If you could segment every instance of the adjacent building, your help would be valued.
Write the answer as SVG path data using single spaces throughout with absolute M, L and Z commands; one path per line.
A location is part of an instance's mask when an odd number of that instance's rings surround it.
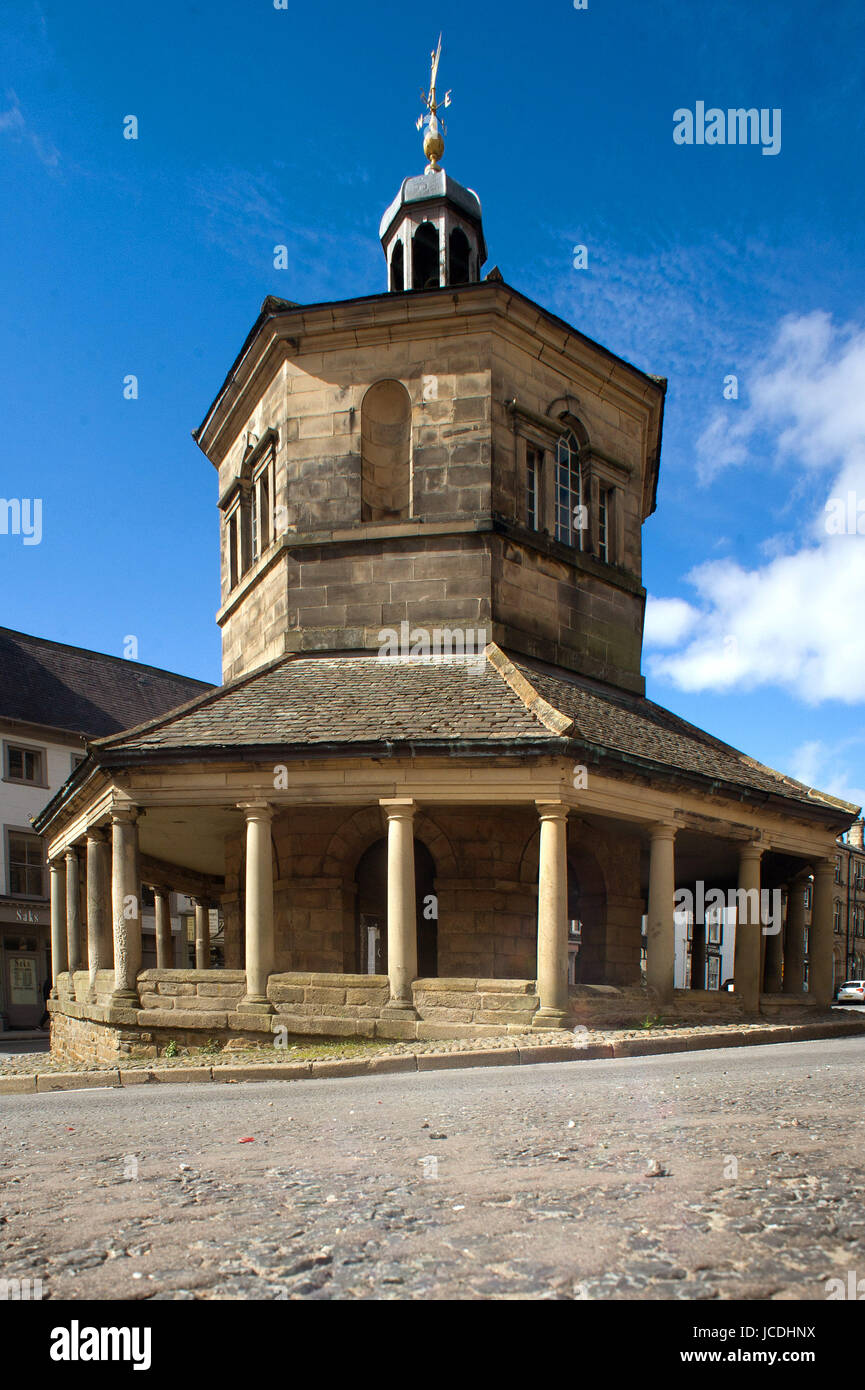
M 833 968 L 835 988 L 849 979 L 865 979 L 865 847 L 863 843 L 863 821 L 858 819 L 839 840 L 835 857 L 833 895 Z M 810 923 L 811 897 L 808 893 L 806 920 Z
M 15 1029 L 36 1026 L 44 1012 L 42 986 L 50 971 L 48 867 L 43 839 L 33 830 L 32 819 L 85 759 L 86 738 L 104 736 L 148 719 L 212 688 L 204 683 L 119 658 L 0 628 L 0 750 L 3 754 L 0 787 L 0 1027 Z M 182 916 L 186 904 L 177 898 L 172 904 L 172 928 L 178 964 L 188 964 Z M 145 902 L 142 943 L 145 958 L 156 953 L 147 949 L 153 940 L 153 915 Z

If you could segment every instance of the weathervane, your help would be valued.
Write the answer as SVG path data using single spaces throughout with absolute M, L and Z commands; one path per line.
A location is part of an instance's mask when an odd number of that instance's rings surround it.
M 436 97 L 436 84 L 442 41 L 440 33 L 437 49 L 431 53 L 431 81 L 428 95 L 421 89 L 421 100 L 427 108 L 427 114 L 419 117 L 416 124 L 419 131 L 426 122 L 427 128 L 423 144 L 424 153 L 429 161 L 425 173 L 437 172 L 444 149 L 444 137 L 446 130 L 444 123 L 440 124 L 437 118 L 438 103 Z M 445 107 L 451 105 L 451 92 L 449 89 L 440 104 Z

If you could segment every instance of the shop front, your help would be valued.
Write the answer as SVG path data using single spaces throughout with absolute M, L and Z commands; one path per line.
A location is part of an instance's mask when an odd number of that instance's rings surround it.
M 35 903 L 9 898 L 0 898 L 0 1028 L 7 1030 L 37 1028 L 44 1011 L 43 985 L 50 972 L 50 911 L 47 903 Z

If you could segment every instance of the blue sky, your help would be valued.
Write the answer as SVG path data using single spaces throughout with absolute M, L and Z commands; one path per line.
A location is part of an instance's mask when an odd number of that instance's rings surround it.
M 508 281 L 640 367 L 670 378 L 658 510 L 644 528 L 644 580 L 651 596 L 645 664 L 650 696 L 770 764 L 856 801 L 864 800 L 865 537 L 855 533 L 859 497 L 865 526 L 865 130 L 865 10 L 851 0 L 820 8 L 805 0 L 716 1 L 587 0 L 489 7 L 330 4 L 276 9 L 272 0 L 9 3 L 0 19 L 0 338 L 3 495 L 44 499 L 42 543 L 0 535 L 4 625 L 119 654 L 132 634 L 142 662 L 219 680 L 216 475 L 190 439 L 268 292 L 305 302 L 373 293 L 385 288 L 377 222 L 404 177 L 423 168 L 415 120 L 438 28 L 445 32 L 441 79 L 454 93 L 444 165 L 481 195 L 489 253 Z M 765 156 L 759 145 L 676 145 L 673 111 L 706 107 L 781 110 L 781 151 Z M 826 502 L 852 494 L 852 533 L 827 533 Z M 290 268 L 273 269 L 274 244 L 288 244 Z M 123 378 L 139 377 L 139 399 L 123 400 Z M 139 140 L 123 140 L 123 118 L 138 117 Z M 576 244 L 588 247 L 588 268 L 573 269 Z M 738 399 L 724 399 L 724 379 L 736 375 Z

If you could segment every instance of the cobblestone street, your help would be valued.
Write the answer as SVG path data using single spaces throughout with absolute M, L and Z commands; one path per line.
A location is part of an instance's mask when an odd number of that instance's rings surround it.
M 532 1067 L 471 1069 L 341 1080 L 137 1087 L 2 1098 L 2 1276 L 42 1278 L 45 1298 L 149 1299 L 244 1298 L 823 1299 L 825 1279 L 865 1271 L 865 1216 L 861 1204 L 863 1127 L 861 1084 L 865 1039 Z

